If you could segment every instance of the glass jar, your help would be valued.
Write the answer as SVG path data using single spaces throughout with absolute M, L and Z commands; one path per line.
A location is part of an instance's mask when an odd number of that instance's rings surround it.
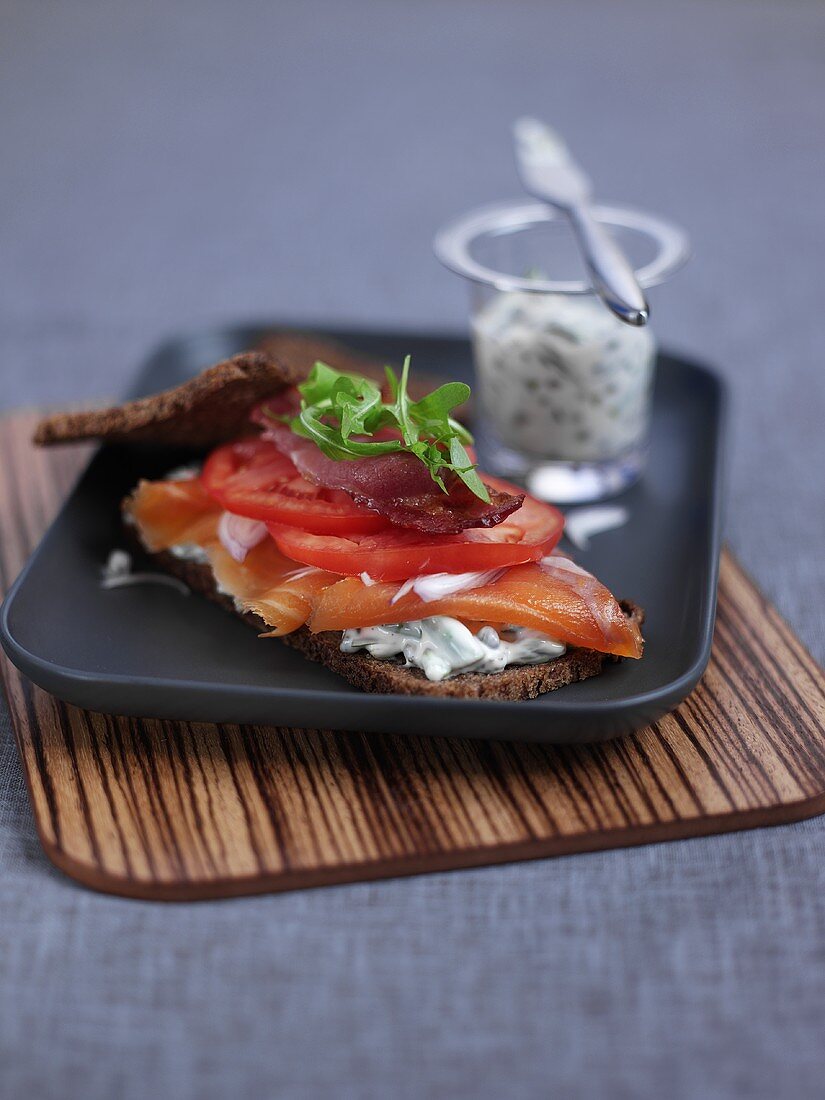
M 449 268 L 468 279 L 471 289 L 471 324 L 479 408 L 475 431 L 479 462 L 488 471 L 524 481 L 533 494 L 561 504 L 597 500 L 622 492 L 640 477 L 645 463 L 656 349 L 650 326 L 635 328 L 618 320 L 591 290 L 576 241 L 566 219 L 542 203 L 499 204 L 474 211 L 442 230 L 435 239 L 436 256 Z M 599 206 L 594 211 L 596 218 L 608 227 L 634 267 L 640 284 L 646 288 L 662 282 L 687 259 L 687 237 L 675 226 L 646 214 L 622 208 Z

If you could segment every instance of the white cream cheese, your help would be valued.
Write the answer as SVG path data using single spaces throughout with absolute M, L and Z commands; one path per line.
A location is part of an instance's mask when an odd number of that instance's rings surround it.
M 182 543 L 169 547 L 169 553 L 179 560 L 188 561 L 198 564 L 208 564 L 210 559 L 205 549 L 196 543 Z
M 200 476 L 201 470 L 201 466 L 199 462 L 175 467 L 166 474 L 165 481 L 180 481 L 191 480 Z
M 635 328 L 618 321 L 599 301 L 587 296 L 510 292 L 495 296 L 473 319 L 473 337 L 481 400 L 486 414 L 505 444 L 549 460 L 600 461 L 618 457 L 642 443 L 646 436 L 653 374 L 654 341 L 648 327 Z
M 405 666 L 420 668 L 429 680 L 437 682 L 460 673 L 489 673 L 501 671 L 509 665 L 532 665 L 544 663 L 564 655 L 566 646 L 536 631 L 518 627 L 507 629 L 502 637 L 491 626 L 485 626 L 475 636 L 461 621 L 445 616 L 434 617 L 402 623 L 345 630 L 340 646 L 341 652 L 352 653 L 364 650 L 379 659 L 403 658 Z

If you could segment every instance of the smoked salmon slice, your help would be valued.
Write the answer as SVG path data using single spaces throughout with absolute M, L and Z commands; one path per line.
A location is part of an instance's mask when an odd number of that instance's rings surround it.
M 324 590 L 339 580 L 338 576 L 315 568 L 302 566 L 280 554 L 272 539 L 268 538 L 251 550 L 243 563 L 236 562 L 220 543 L 210 547 L 208 551 L 216 581 L 220 589 L 232 595 L 241 611 L 254 612 L 272 628 L 263 636 L 281 636 L 292 632 L 306 623 L 316 602 Z
M 198 477 L 180 480 L 158 481 L 142 480 L 126 503 L 124 511 L 127 519 L 138 527 L 143 544 L 152 552 L 168 549 L 173 546 L 189 543 L 204 546 L 206 542 L 217 538 L 217 526 L 221 512 L 220 506 L 205 492 Z
M 477 620 L 530 628 L 540 631 L 565 644 L 633 658 L 641 657 L 643 645 L 638 625 L 626 617 L 618 603 L 606 587 L 567 558 L 552 556 L 540 562 L 513 566 L 491 583 L 425 602 L 412 591 L 394 601 L 399 587 L 392 583 L 377 583 L 367 587 L 359 578 L 347 578 L 323 590 L 308 623 L 311 631 L 343 630 L 349 627 L 379 625 L 443 615 L 466 620 Z
M 141 482 L 125 507 L 127 515 L 136 526 L 144 546 L 151 551 L 168 550 L 176 546 L 199 546 L 206 554 L 218 587 L 235 599 L 240 610 L 257 613 L 272 629 L 269 633 L 274 636 L 291 633 L 306 622 L 321 591 L 339 580 L 338 575 L 303 566 L 282 555 L 269 537 L 249 551 L 243 563 L 237 562 L 223 546 L 217 533 L 222 509 L 202 488 L 197 478 L 184 481 Z
M 270 537 L 251 549 L 243 562 L 236 562 L 221 543 L 217 531 L 222 510 L 195 478 L 185 481 L 141 482 L 125 508 L 148 550 L 157 551 L 194 543 L 205 551 L 219 587 L 234 597 L 240 610 L 256 612 L 270 627 L 272 636 L 290 633 L 306 623 L 312 632 L 335 631 L 446 615 L 466 621 L 480 621 L 532 628 L 568 645 L 633 658 L 642 657 L 643 641 L 637 623 L 626 616 L 608 588 L 567 557 L 557 554 L 504 570 L 490 583 L 425 602 L 413 590 L 398 598 L 399 582 L 364 583 L 359 577 L 347 577 L 298 563 L 282 554 Z

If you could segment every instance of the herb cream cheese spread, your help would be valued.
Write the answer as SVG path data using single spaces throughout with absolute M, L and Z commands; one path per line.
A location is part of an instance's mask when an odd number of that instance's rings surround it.
M 403 658 L 405 666 L 420 668 L 429 680 L 437 682 L 460 673 L 488 673 L 501 671 L 509 665 L 531 665 L 544 663 L 564 655 L 566 646 L 538 632 L 524 628 L 509 628 L 500 635 L 492 626 L 485 626 L 475 635 L 459 620 L 446 616 L 436 616 L 419 620 L 387 625 L 344 630 L 340 648 L 345 654 L 365 650 L 378 659 Z
M 586 462 L 617 458 L 644 442 L 647 430 L 655 344 L 649 329 L 627 326 L 612 316 L 600 301 L 588 296 L 515 292 L 497 294 L 473 319 L 473 338 L 483 409 L 506 445 L 551 460 Z

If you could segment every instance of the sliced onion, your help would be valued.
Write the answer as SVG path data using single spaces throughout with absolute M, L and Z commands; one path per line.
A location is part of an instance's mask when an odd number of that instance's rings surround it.
M 605 505 L 579 508 L 568 512 L 565 517 L 565 528 L 564 533 L 568 540 L 581 550 L 588 550 L 591 537 L 619 527 L 627 523 L 629 516 L 627 508 L 617 505 Z
M 100 586 L 105 590 L 144 584 L 158 584 L 170 587 L 184 595 L 190 595 L 190 590 L 184 582 L 168 574 L 145 572 L 132 572 L 132 557 L 127 551 L 113 550 L 110 554 L 101 572 Z
M 240 563 L 244 561 L 249 551 L 261 542 L 267 535 L 267 528 L 263 522 L 228 512 L 224 512 L 221 516 L 218 526 L 218 536 L 221 543 L 234 560 Z
M 455 574 L 446 573 L 426 574 L 409 579 L 401 585 L 391 600 L 391 604 L 395 603 L 410 591 L 414 591 L 423 602 L 432 602 L 465 590 L 477 588 L 493 583 L 506 572 L 506 568 L 493 570 L 470 572 Z

